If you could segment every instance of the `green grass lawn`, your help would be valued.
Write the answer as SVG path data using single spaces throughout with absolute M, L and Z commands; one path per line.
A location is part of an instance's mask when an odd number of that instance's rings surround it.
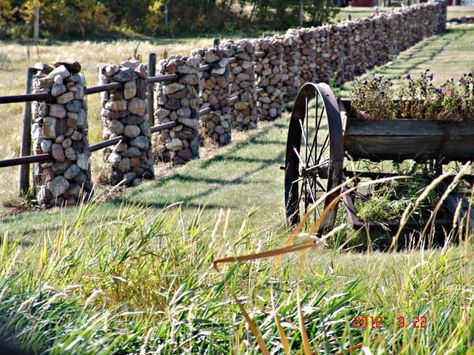
M 105 202 L 59 211 L 31 212 L 3 217 L 0 221 L 0 337 L 39 352 L 56 354 L 163 353 L 258 353 L 255 334 L 233 297 L 238 297 L 263 337 L 264 347 L 283 353 L 287 341 L 292 353 L 303 353 L 306 332 L 310 348 L 321 353 L 358 351 L 364 346 L 373 353 L 429 354 L 434 353 L 472 353 L 474 344 L 473 249 L 470 242 L 429 250 L 408 250 L 396 253 L 360 252 L 348 250 L 342 245 L 351 235 L 344 230 L 329 240 L 329 246 L 285 256 L 280 264 L 275 258 L 220 266 L 220 272 L 211 267 L 215 258 L 259 252 L 282 246 L 289 236 L 284 221 L 282 166 L 288 125 L 286 117 L 235 139 L 231 145 L 214 152 L 203 152 L 204 159 L 193 161 L 163 177 L 111 197 Z M 431 68 L 440 81 L 472 69 L 474 28 L 463 27 L 423 42 L 374 72 L 395 76 Z M 359 328 L 355 316 L 381 317 L 380 327 Z M 309 236 L 299 233 L 293 243 L 304 242 Z M 399 324 L 402 316 L 407 324 Z

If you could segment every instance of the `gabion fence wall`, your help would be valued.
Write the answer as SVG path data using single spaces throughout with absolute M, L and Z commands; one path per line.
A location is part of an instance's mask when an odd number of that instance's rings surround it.
M 253 40 L 229 41 L 219 48 L 196 50 L 189 57 L 172 56 L 159 62 L 157 74 L 173 74 L 169 80 L 155 84 L 156 110 L 154 114 L 156 124 L 175 121 L 174 127 L 161 130 L 152 137 L 147 99 L 146 67 L 135 60 L 102 67 L 100 77 L 101 84 L 120 83 L 119 88 L 101 94 L 103 138 L 121 137 L 120 143 L 105 152 L 112 185 L 122 181 L 127 185 L 137 185 L 145 178 L 153 178 L 153 160 L 170 162 L 179 165 L 199 156 L 199 145 L 207 141 L 223 145 L 231 140 L 231 129 L 244 130 L 256 128 L 258 120 L 272 120 L 280 116 L 283 110 L 291 108 L 299 87 L 306 81 L 321 81 L 340 84 L 357 76 L 376 65 L 383 65 L 395 55 L 420 41 L 425 37 L 441 33 L 446 29 L 446 3 L 416 5 L 363 19 L 315 28 L 290 30 L 285 34 Z M 51 153 L 52 161 L 36 165 L 33 176 L 39 202 L 46 207 L 75 204 L 88 195 L 92 189 L 87 134 L 87 108 L 84 98 L 84 81 L 79 63 L 56 63 L 55 68 L 40 64 L 34 82 L 34 93 L 48 93 L 51 98 L 46 102 L 36 102 L 33 106 L 33 122 L 32 129 L 35 154 Z
M 80 63 L 55 63 L 55 68 L 41 64 L 41 68 L 35 76 L 33 83 L 34 93 L 50 93 L 51 99 L 47 102 L 34 102 L 33 107 L 33 123 L 32 127 L 33 149 L 36 154 L 51 153 L 52 161 L 37 164 L 34 169 L 33 180 L 37 198 L 39 204 L 46 207 L 73 205 L 88 197 L 92 189 L 90 165 L 89 161 L 87 107 L 84 98 L 84 77 L 80 74 L 81 68 Z

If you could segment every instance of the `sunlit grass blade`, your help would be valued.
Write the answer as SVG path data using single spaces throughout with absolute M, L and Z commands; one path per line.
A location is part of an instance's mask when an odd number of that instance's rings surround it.
M 268 355 L 270 354 L 266 346 L 261 335 L 260 331 L 254 322 L 250 317 L 241 303 L 235 294 L 232 294 L 233 297 L 237 304 L 247 323 L 251 331 L 256 339 L 258 346 L 260 350 L 263 354 Z
M 289 355 L 290 353 L 290 346 L 284 330 L 281 324 L 277 309 L 275 307 L 275 302 L 274 298 L 273 291 L 274 290 L 270 289 L 270 293 L 272 306 L 272 310 L 274 319 L 278 332 L 285 355 Z
M 304 353 L 306 355 L 312 355 L 312 352 L 306 328 L 304 323 L 304 319 L 301 308 L 301 303 L 299 291 L 299 286 L 297 286 L 297 310 L 298 314 L 299 328 L 302 340 L 303 347 Z
M 215 260 L 213 263 L 215 268 L 217 269 L 217 265 L 221 263 L 225 263 L 245 261 L 255 260 L 260 259 L 267 258 L 302 250 L 316 246 L 314 239 L 309 239 L 301 243 L 291 246 L 275 249 L 259 253 L 252 254 L 240 256 L 232 256 Z

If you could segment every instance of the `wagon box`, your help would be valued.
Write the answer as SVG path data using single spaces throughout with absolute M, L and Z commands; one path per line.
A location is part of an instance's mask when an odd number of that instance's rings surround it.
M 299 223 L 302 215 L 307 215 L 310 205 L 316 204 L 320 199 L 324 199 L 324 213 L 315 209 L 313 220 L 319 220 L 317 232 L 322 233 L 331 229 L 335 224 L 338 202 L 342 193 L 345 209 L 354 227 L 365 225 L 357 218 L 352 199 L 358 193 L 356 184 L 353 194 L 343 184 L 346 177 L 380 178 L 396 176 L 393 172 L 352 171 L 351 164 L 344 165 L 344 158 L 348 161 L 364 159 L 374 162 L 389 160 L 397 162 L 409 159 L 420 162 L 430 162 L 433 169 L 432 173 L 433 177 L 441 173 L 444 165 L 451 162 L 472 162 L 474 158 L 474 121 L 401 119 L 361 120 L 351 106 L 351 101 L 337 99 L 328 85 L 323 83 L 307 83 L 299 90 L 290 120 L 286 150 L 285 173 L 285 205 L 287 217 L 292 225 Z M 451 215 L 462 219 L 468 212 L 474 227 L 474 213 L 459 196 L 450 195 L 447 199 L 446 208 Z M 452 219 L 436 220 L 438 225 L 452 225 Z M 463 203 L 461 216 L 455 214 L 459 200 Z M 464 175 L 463 179 L 472 184 L 474 180 L 474 175 Z M 376 221 L 369 221 L 366 225 L 381 225 Z M 399 226 L 399 222 L 391 222 L 384 225 Z
M 364 120 L 357 119 L 350 105 L 350 101 L 344 100 L 341 105 L 346 114 L 344 136 L 344 147 L 349 156 L 355 159 L 369 159 L 373 161 L 388 160 L 401 161 L 407 159 L 422 161 L 433 159 L 446 163 L 452 161 L 466 162 L 474 159 L 474 121 L 445 121 L 412 119 L 402 118 L 398 119 Z

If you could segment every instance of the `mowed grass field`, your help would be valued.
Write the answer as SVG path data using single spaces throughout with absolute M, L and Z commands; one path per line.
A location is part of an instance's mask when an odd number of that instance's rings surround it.
M 276 259 L 220 265 L 218 270 L 213 268 L 213 260 L 227 256 L 244 255 L 280 247 L 288 240 L 289 233 L 284 220 L 283 195 L 283 165 L 288 116 L 246 134 L 236 134 L 231 145 L 215 151 L 203 150 L 202 158 L 172 171 L 156 166 L 161 176 L 136 188 L 105 198 L 98 191 L 97 202 L 82 207 L 5 216 L 0 221 L 2 236 L 0 251 L 0 332 L 6 340 L 40 352 L 89 354 L 128 353 L 259 353 L 256 332 L 261 334 L 261 346 L 283 353 L 288 346 L 292 353 L 303 353 L 303 348 L 321 353 L 344 352 L 425 354 L 434 353 L 471 353 L 474 349 L 473 247 L 470 241 L 430 250 L 409 250 L 393 253 L 347 251 L 343 243 L 353 236 L 344 229 L 331 238 L 328 245 Z M 439 81 L 472 70 L 474 54 L 474 27 L 463 27 L 425 41 L 374 72 L 394 76 L 431 69 Z M 357 316 L 373 317 L 378 324 L 360 328 L 355 322 Z M 307 235 L 299 233 L 291 243 L 306 242 Z

